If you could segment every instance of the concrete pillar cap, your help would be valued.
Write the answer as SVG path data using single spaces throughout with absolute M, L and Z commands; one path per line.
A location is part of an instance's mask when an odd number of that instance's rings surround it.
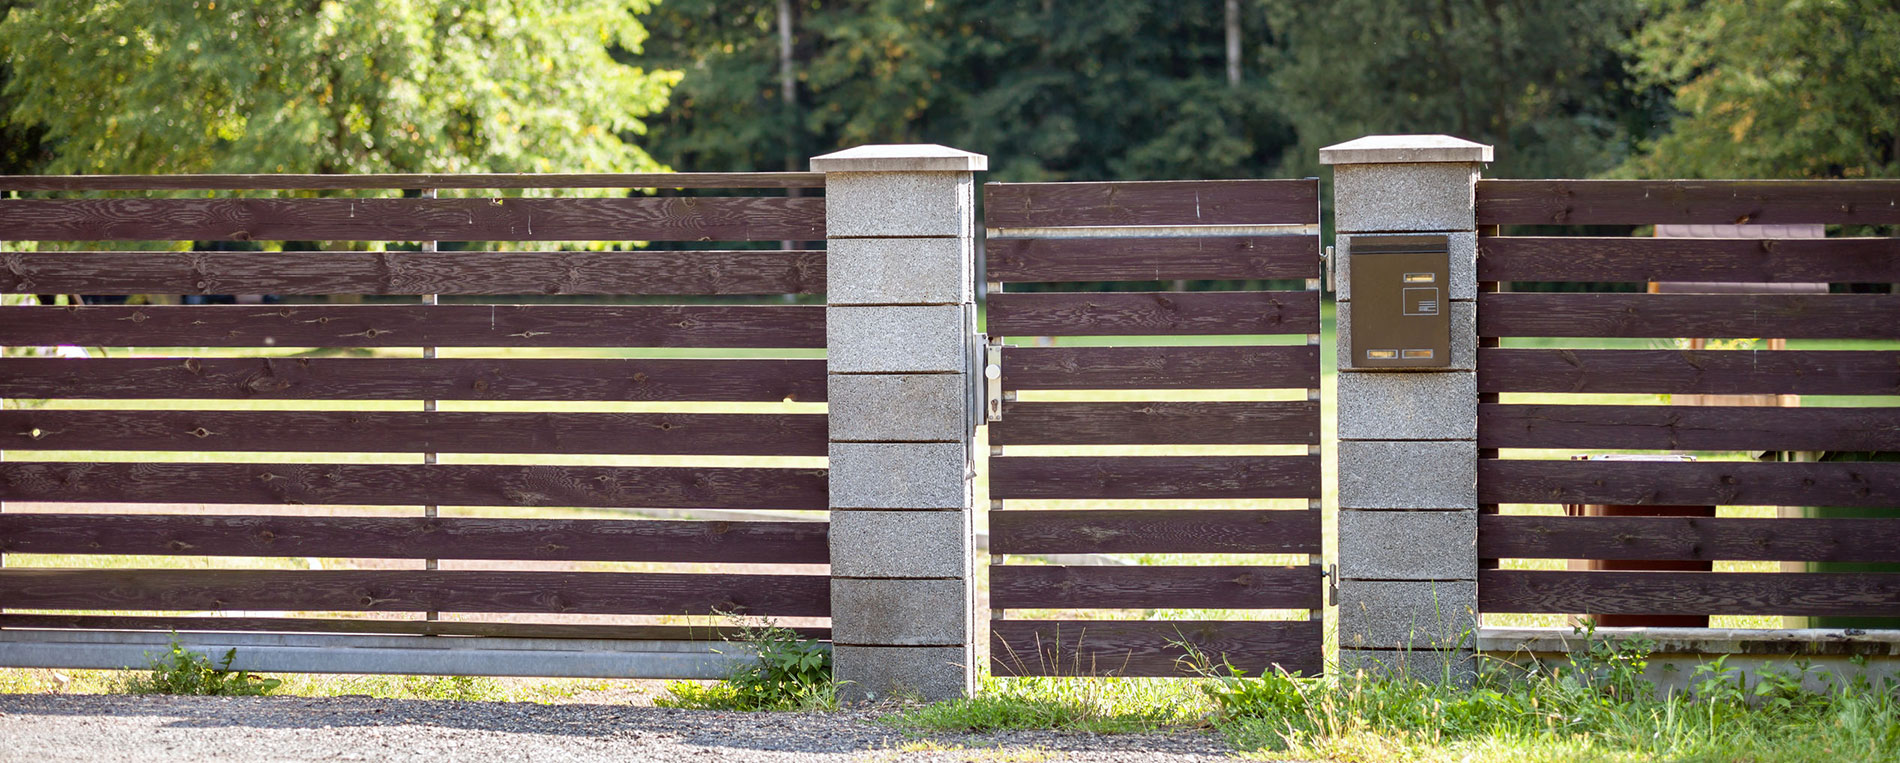
M 981 171 L 987 169 L 987 156 L 935 144 L 878 144 L 855 147 L 812 158 L 809 163 L 813 172 L 878 172 Z
M 1465 162 L 1469 163 L 1490 162 L 1493 158 L 1493 147 L 1448 135 L 1372 135 L 1322 148 L 1319 152 L 1320 163 L 1324 165 L 1417 163 L 1432 162 Z

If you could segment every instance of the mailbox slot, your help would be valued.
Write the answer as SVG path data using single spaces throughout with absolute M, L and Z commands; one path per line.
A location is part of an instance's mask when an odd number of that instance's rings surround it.
M 1353 367 L 1386 368 L 1448 367 L 1450 359 L 1449 288 L 1449 236 L 1439 234 L 1397 236 L 1355 236 L 1350 238 L 1351 333 L 1348 341 Z

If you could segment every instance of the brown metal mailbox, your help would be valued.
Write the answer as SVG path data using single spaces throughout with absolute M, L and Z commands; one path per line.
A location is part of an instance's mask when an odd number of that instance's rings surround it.
M 1349 239 L 1352 315 L 1349 347 L 1354 367 L 1383 368 L 1447 367 L 1450 359 L 1449 293 L 1449 261 L 1448 236 L 1440 235 L 1356 236 Z

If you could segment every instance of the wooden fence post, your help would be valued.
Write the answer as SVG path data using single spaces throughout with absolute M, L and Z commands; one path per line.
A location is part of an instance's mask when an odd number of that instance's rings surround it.
M 1476 243 L 1474 188 L 1482 163 L 1492 160 L 1492 147 L 1446 136 L 1371 136 L 1321 149 L 1320 162 L 1335 166 L 1336 284 L 1338 327 L 1338 595 L 1341 670 L 1405 671 L 1429 680 L 1462 680 L 1472 674 L 1477 624 L 1477 532 Z M 1448 363 L 1430 368 L 1367 367 L 1406 351 L 1352 347 L 1352 250 L 1393 234 L 1416 236 L 1421 233 L 1442 234 L 1450 259 L 1446 291 L 1418 310 L 1446 311 L 1451 331 Z
M 974 685 L 972 431 L 977 414 L 971 394 L 974 334 L 974 171 L 986 169 L 985 156 L 934 145 L 885 145 L 854 148 L 812 159 L 812 170 L 826 173 L 831 592 L 835 670 L 843 700 L 909 696 L 935 700 L 967 696 Z

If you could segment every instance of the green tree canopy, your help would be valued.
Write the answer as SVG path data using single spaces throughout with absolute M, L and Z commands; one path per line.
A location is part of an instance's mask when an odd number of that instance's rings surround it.
M 1631 43 L 1638 60 L 1633 68 L 1643 82 L 1670 89 L 1679 113 L 1668 131 L 1619 172 L 1634 177 L 1684 177 L 1839 178 L 1900 176 L 1900 3 L 1886 0 L 1653 0 L 1655 17 Z
M 615 51 L 638 51 L 646 35 L 634 14 L 648 10 L 649 0 L 388 0 L 362 3 L 333 0 L 47 0 L 19 3 L 0 24 L 0 47 L 14 74 L 5 91 L 13 106 L 9 124 L 39 126 L 55 155 L 45 170 L 54 173 L 643 171 L 659 167 L 632 139 L 646 130 L 641 119 L 661 108 L 678 73 L 646 70 L 615 61 Z

